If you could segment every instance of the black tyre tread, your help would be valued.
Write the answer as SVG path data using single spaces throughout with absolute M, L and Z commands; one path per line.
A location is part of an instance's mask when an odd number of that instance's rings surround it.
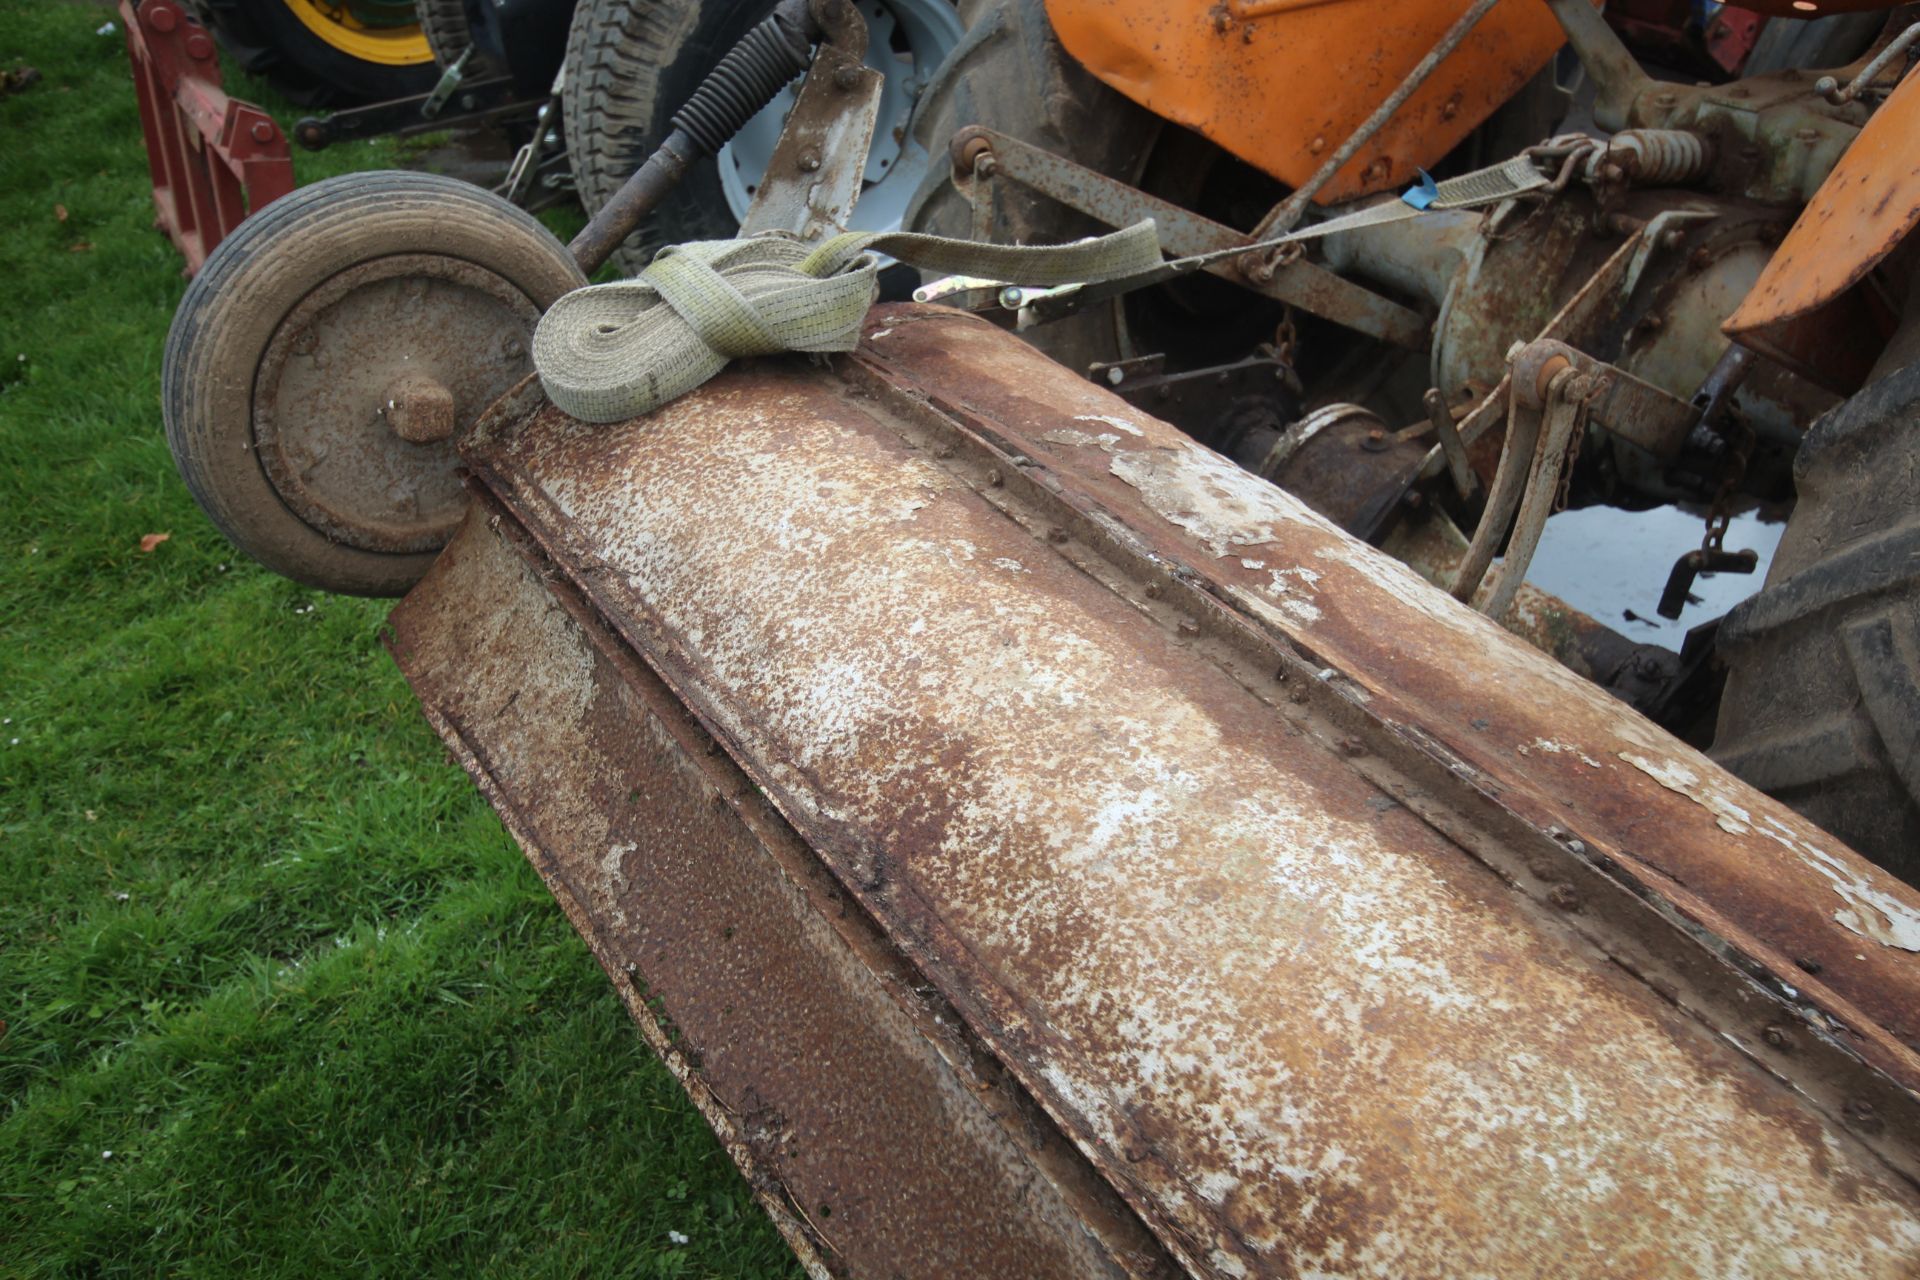
M 468 260 L 509 281 L 541 309 L 585 280 L 566 249 L 525 212 L 470 184 L 437 175 L 409 172 L 365 172 L 337 177 L 296 190 L 249 218 L 220 245 L 191 283 L 171 326 L 163 353 L 162 406 L 169 446 L 184 482 L 211 521 L 238 547 L 274 571 L 309 585 L 345 594 L 400 595 L 424 572 L 436 553 L 383 554 L 338 544 L 304 523 L 281 502 L 252 451 L 251 394 L 257 362 L 283 317 L 321 282 L 356 264 L 391 254 L 428 253 Z M 322 248 L 324 253 L 287 251 L 300 244 Z
M 680 103 L 666 101 L 664 79 L 705 19 L 714 20 L 700 0 L 580 0 L 572 16 L 566 59 L 566 80 L 562 95 L 562 122 L 577 193 L 589 214 L 599 211 L 665 135 L 667 120 Z M 713 159 L 707 157 L 683 179 L 682 186 L 651 213 L 612 258 L 623 274 L 637 273 L 660 245 L 689 239 L 723 237 L 733 233 L 729 220 L 700 216 L 719 190 Z M 742 29 L 760 16 L 757 10 L 738 24 Z
M 1789 803 L 1901 877 L 1920 883 L 1920 363 L 1902 368 L 1864 389 L 1812 427 L 1795 463 L 1798 503 L 1762 591 L 1732 611 L 1719 629 L 1719 647 L 1730 669 L 1713 754 L 1732 771 Z
M 1157 128 L 1153 117 L 1081 68 L 1060 46 L 1040 0 L 986 0 L 962 7 L 968 33 L 930 79 L 915 116 L 915 135 L 934 159 L 927 177 L 908 205 L 903 221 L 907 229 L 962 238 L 973 235 L 972 208 L 951 182 L 946 143 L 961 127 L 979 124 L 1053 152 L 1105 174 L 1129 180 L 1136 175 Z M 1108 229 L 1085 216 L 1010 182 L 998 181 L 991 238 L 1000 243 L 1057 243 Z M 1035 345 L 1074 369 L 1118 352 L 1112 309 L 1104 308 L 1035 330 L 1026 335 Z
M 473 47 L 473 38 L 464 0 L 418 0 L 416 11 L 421 30 L 434 54 L 435 64 L 443 70 L 452 66 L 464 52 Z M 465 68 L 464 76 L 473 77 L 494 70 L 493 60 L 475 48 Z

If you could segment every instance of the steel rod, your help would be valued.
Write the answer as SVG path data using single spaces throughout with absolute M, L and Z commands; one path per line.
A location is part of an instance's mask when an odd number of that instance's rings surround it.
M 1396 113 L 1442 61 L 1451 54 L 1498 0 L 1476 0 L 1403 80 L 1391 95 L 1352 133 L 1309 180 L 1267 214 L 1248 239 L 1262 240 L 1288 232 L 1298 223 L 1310 201 Z

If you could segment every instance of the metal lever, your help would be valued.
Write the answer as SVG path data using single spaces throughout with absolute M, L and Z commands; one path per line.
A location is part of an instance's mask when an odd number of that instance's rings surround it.
M 1747 574 L 1755 571 L 1759 559 L 1755 550 L 1731 551 L 1701 548 L 1687 552 L 1675 562 L 1657 606 L 1658 615 L 1671 620 L 1678 620 L 1688 601 L 1690 590 L 1697 577 L 1703 573 L 1727 572 Z

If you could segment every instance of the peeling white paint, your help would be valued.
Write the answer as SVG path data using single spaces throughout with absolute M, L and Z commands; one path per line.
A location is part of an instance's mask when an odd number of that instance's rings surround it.
M 1833 913 L 1832 918 L 1850 931 L 1885 945 L 1920 952 L 1920 912 L 1872 885 L 1860 871 L 1849 865 L 1773 815 L 1764 815 L 1756 820 L 1748 810 L 1733 802 L 1720 788 L 1675 759 L 1655 760 L 1634 752 L 1621 752 L 1619 757 L 1674 791 L 1689 797 L 1712 813 L 1719 828 L 1735 835 L 1759 834 L 1783 847 L 1826 882 L 1848 906 Z
M 1599 770 L 1603 768 L 1603 764 L 1572 743 L 1541 737 L 1537 737 L 1529 743 L 1519 745 L 1516 749 L 1523 756 L 1529 756 L 1535 752 L 1551 755 L 1565 754 L 1574 756 L 1584 765 L 1592 769 Z
M 1046 442 L 1075 447 L 1094 447 L 1110 454 L 1114 452 L 1119 442 L 1120 437 L 1111 433 L 1094 434 L 1069 428 L 1060 428 L 1043 433 L 1038 438 Z
M 1074 417 L 1075 421 L 1099 423 L 1114 427 L 1128 434 L 1138 437 L 1143 434 L 1141 428 L 1133 423 L 1122 418 L 1108 414 L 1081 414 Z

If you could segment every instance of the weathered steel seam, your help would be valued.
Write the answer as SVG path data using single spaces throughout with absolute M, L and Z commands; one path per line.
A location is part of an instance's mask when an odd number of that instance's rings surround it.
M 845 889 L 874 920 L 891 920 L 884 932 L 964 1020 L 968 1029 L 993 1047 L 994 1056 L 1058 1130 L 1064 1134 L 1181 1266 L 1194 1275 L 1220 1274 L 1208 1253 L 1229 1252 L 1250 1274 L 1273 1267 L 1274 1258 L 1259 1259 L 1231 1226 L 1209 1210 L 1189 1179 L 1162 1156 L 1149 1136 L 1125 1119 L 1115 1123 L 1127 1131 L 1119 1162 L 1101 1141 L 1089 1117 L 1061 1104 L 1034 1064 L 1042 1058 L 1035 1041 L 1043 1038 L 1052 1056 L 1079 1058 L 1076 1047 L 1056 1037 L 1037 1034 L 1047 1019 L 1014 995 L 962 936 L 948 926 L 917 886 L 889 875 L 886 856 L 872 849 L 870 836 L 852 824 L 813 819 L 798 807 L 762 763 L 740 749 L 721 728 L 702 680 L 682 661 L 683 648 L 657 618 L 630 618 L 611 608 L 600 616 L 727 749 L 784 820 L 821 850 L 820 856 Z M 533 478 L 514 467 L 502 467 L 500 452 L 475 448 L 467 464 L 589 600 L 600 600 L 590 580 L 598 571 L 592 551 L 567 537 L 568 524 Z M 1171 1199 L 1216 1231 L 1213 1241 L 1200 1241 L 1165 1200 Z M 1143 1166 L 1158 1168 L 1163 1197 L 1134 1171 Z M 988 981 L 966 981 L 967 973 L 989 977 Z M 1292 1276 L 1292 1267 L 1281 1258 L 1282 1274 Z
M 422 713 L 483 794 L 606 975 L 654 1054 L 674 1077 L 743 1174 L 754 1195 L 804 1267 L 817 1280 L 831 1280 L 835 1274 L 821 1254 L 821 1247 L 834 1248 L 823 1235 L 816 1237 L 791 1210 L 791 1196 L 779 1178 L 763 1168 L 756 1152 L 735 1125 L 732 1111 L 706 1085 L 683 1052 L 663 1030 L 640 990 L 630 981 L 627 969 L 556 863 L 533 836 L 526 817 L 498 781 L 482 747 L 454 717 L 422 699 Z
M 1713 1035 L 1725 1039 L 1765 1074 L 1810 1100 L 1838 1132 L 1848 1134 L 1908 1181 L 1920 1186 L 1920 1058 L 1850 1002 L 1795 968 L 1787 982 L 1788 959 L 1670 878 L 1606 840 L 1559 828 L 1543 798 L 1491 778 L 1424 731 L 1406 710 L 1378 691 L 1357 686 L 1211 583 L 1205 574 L 1153 552 L 1098 500 L 1016 450 L 1011 434 L 970 408 L 949 403 L 893 366 L 858 353 L 843 365 L 871 395 L 891 398 L 894 412 L 942 439 L 916 445 L 1013 519 L 1009 497 L 1056 508 L 1023 527 L 1069 529 L 1072 539 L 1046 538 L 1052 548 L 1088 573 L 1088 565 L 1072 555 L 1074 540 L 1134 567 L 1093 576 L 1164 628 L 1201 625 L 1187 638 L 1218 637 L 1232 656 L 1209 655 L 1244 687 L 1300 725 L 1299 704 L 1276 700 L 1273 683 L 1285 684 L 1343 729 L 1330 746 L 1372 739 L 1392 746 L 1361 771 L 1540 910 L 1543 925 L 1573 933 Z M 1118 584 L 1140 582 L 1143 573 L 1184 599 L 1184 611 L 1158 607 Z M 1764 1032 L 1782 1021 L 1805 1029 L 1808 1042 L 1774 1046 Z M 1250 656 L 1267 653 L 1281 661 L 1281 678 L 1269 677 Z M 1573 912 L 1553 902 L 1577 882 L 1583 909 Z M 1881 1132 L 1856 1120 L 1863 1102 Z M 1864 1043 L 1852 1046 L 1835 1035 L 1835 1024 Z M 1463 791 L 1466 806 L 1435 793 Z M 1848 1083 L 1837 1097 L 1827 1072 Z M 982 482 L 988 470 L 1000 472 L 1000 486 Z M 1588 928 L 1580 915 L 1591 915 L 1605 926 Z M 1689 1002 L 1681 992 L 1707 987 Z M 995 498 L 993 489 L 1026 491 Z
M 507 541 L 539 572 L 558 604 L 578 624 L 594 650 L 619 670 L 692 761 L 716 779 L 714 789 L 838 935 L 967 1085 L 972 1098 L 1004 1128 L 1039 1176 L 1045 1177 L 1117 1263 L 1144 1280 L 1173 1275 L 1172 1262 L 1161 1249 L 1163 1238 L 1140 1220 L 1139 1207 L 1098 1171 L 1094 1144 L 1073 1138 L 1044 1101 L 1039 1085 L 980 1039 L 977 1020 L 958 1007 L 946 985 L 922 980 L 924 941 L 913 933 L 895 934 L 881 923 L 863 887 L 814 852 L 780 802 L 778 789 L 760 775 L 699 700 L 679 690 L 673 658 L 639 638 L 623 619 L 591 608 L 592 587 L 574 572 L 543 521 L 516 519 L 505 497 L 512 482 L 486 463 L 469 463 L 478 501 L 493 509 L 498 530 L 512 529 Z M 534 857 L 524 822 L 491 777 L 468 769 L 503 815 L 516 814 L 507 824 L 584 937 L 597 938 L 594 927 L 558 874 Z M 631 1009 L 637 1007 L 621 970 L 604 958 L 602 964 Z M 649 1013 L 642 1027 L 657 1053 L 666 1042 Z M 698 1074 L 669 1063 L 684 1084 Z M 784 1200 L 792 1198 L 783 1183 L 772 1177 Z M 744 1162 L 758 1196 L 760 1180 Z M 512 486 L 524 501 L 528 486 Z M 726 1105 L 706 1091 L 716 1107 Z

